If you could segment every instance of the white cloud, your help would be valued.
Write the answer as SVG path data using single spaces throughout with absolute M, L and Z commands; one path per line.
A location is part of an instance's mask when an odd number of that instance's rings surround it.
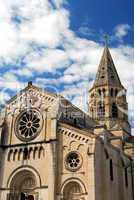
M 7 102 L 5 101 L 8 101 L 11 97 L 8 92 L 1 91 L 0 94 L 0 99 L 1 105 L 3 105 Z
M 61 0 L 30 0 L 32 1 L 24 0 L 19 1 L 17 0 L 0 0 L 0 11 L 1 15 L 0 26 L 0 62 L 1 68 L 5 68 L 4 64 L 11 63 L 13 67 L 7 72 L 3 72 L 0 79 L 0 89 L 9 88 L 15 91 L 16 89 L 16 85 L 25 86 L 18 78 L 32 78 L 36 72 L 35 83 L 52 84 L 57 87 L 61 84 L 64 88 L 64 94 L 68 96 L 69 95 L 75 105 L 82 101 L 80 100 L 83 95 L 80 88 L 90 88 L 98 67 L 102 52 L 102 45 L 96 42 L 78 37 L 70 28 L 70 15 L 69 10 L 65 9 L 63 5 L 68 1 Z M 134 63 L 134 48 L 129 46 L 122 45 L 111 49 L 112 54 L 120 77 L 126 88 L 133 87 L 134 83 L 133 81 L 134 77 L 133 69 Z M 120 42 L 126 36 L 131 28 L 129 24 L 121 24 L 115 27 L 115 36 Z M 61 69 L 63 74 L 59 74 L 57 78 L 43 78 L 42 75 L 46 72 L 56 73 L 56 71 Z M 86 107 L 85 99 L 80 106 L 85 109 Z M 133 94 L 128 94 L 128 100 L 132 99 Z M 86 28 L 80 31 L 90 31 L 90 27 Z M 130 101 L 130 110 L 134 104 Z M 21 61 L 24 61 L 24 65 L 21 67 Z M 38 47 L 42 49 L 38 51 Z
M 18 80 L 17 76 L 15 75 L 11 72 L 7 72 L 2 76 L 4 77 L 0 77 L 0 88 L 2 93 L 7 93 L 8 89 L 12 90 L 13 91 L 18 91 L 24 87 L 24 84 Z
M 86 26 L 81 26 L 78 31 L 80 32 L 78 33 L 82 33 L 80 34 L 87 36 L 91 36 L 95 34 L 95 31 L 94 30 L 89 28 L 88 26 L 87 28 L 87 24 Z
M 68 21 L 68 12 L 63 9 L 54 11 L 53 12 L 46 15 L 41 16 L 34 19 L 29 22 L 29 21 L 26 22 L 20 26 L 20 38 L 28 42 L 33 42 L 44 45 L 51 48 L 51 47 L 55 47 L 59 45 L 60 45 L 64 33 L 68 27 L 69 22 Z
M 27 56 L 25 62 L 26 62 L 29 69 L 33 69 L 35 71 L 39 73 L 46 72 L 52 72 L 56 70 L 57 69 L 64 68 L 69 65 L 69 60 L 67 55 L 65 51 L 64 50 L 56 49 L 44 49 L 40 55 L 38 52 L 33 52 Z
M 47 0 L 35 0 L 29 1 L 25 0 L 19 1 L 15 0 L 0 0 L 1 7 L 0 10 L 1 15 L 0 28 L 1 29 L 0 34 L 0 63 L 7 62 L 5 63 L 15 62 L 19 56 L 23 56 L 27 54 L 30 50 L 30 44 L 35 43 L 39 45 L 42 45 L 48 48 L 53 48 L 61 44 L 64 36 L 64 34 L 69 27 L 69 12 L 59 5 L 62 5 L 63 1 L 58 0 L 53 2 L 58 9 L 54 9 L 51 3 Z M 20 22 L 17 22 L 17 17 L 20 19 Z M 16 27 L 16 22 L 18 24 Z
M 129 24 L 120 24 L 116 26 L 115 29 L 115 35 L 118 39 L 122 40 L 124 36 L 125 37 L 127 35 L 131 28 Z
M 16 75 L 27 77 L 33 77 L 33 73 L 32 70 L 30 70 L 26 68 L 21 68 L 23 69 L 12 70 L 12 73 Z

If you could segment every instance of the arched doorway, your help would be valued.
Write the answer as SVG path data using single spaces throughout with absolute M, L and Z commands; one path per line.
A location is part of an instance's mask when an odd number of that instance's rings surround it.
M 82 189 L 80 185 L 80 184 L 75 181 L 71 182 L 69 182 L 65 187 L 63 193 L 63 200 L 84 200 L 83 194 L 82 193 Z
M 31 171 L 25 170 L 18 172 L 13 178 L 10 185 L 10 193 L 8 197 L 9 200 L 26 200 L 24 199 L 31 200 L 35 200 L 35 197 L 37 197 L 37 193 L 35 193 L 35 189 L 37 186 L 36 179 L 34 175 Z

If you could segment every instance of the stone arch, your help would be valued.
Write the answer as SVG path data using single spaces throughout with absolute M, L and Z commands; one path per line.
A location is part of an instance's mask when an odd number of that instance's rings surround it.
M 63 196 L 65 200 L 69 200 L 67 199 L 72 200 L 76 197 L 77 198 L 78 197 L 79 198 L 82 193 L 82 190 L 80 186 L 77 182 L 71 182 L 67 184 L 64 189 Z
M 67 179 L 63 184 L 61 188 L 61 195 L 64 195 L 64 191 L 67 185 L 73 182 L 74 183 L 78 184 L 80 187 L 83 195 L 86 195 L 87 193 L 87 192 L 86 188 L 84 184 L 80 179 L 76 178 L 69 178 L 71 179 Z
M 41 178 L 37 170 L 32 167 L 27 165 L 28 166 L 20 167 L 18 168 L 13 171 L 9 177 L 7 184 L 7 188 L 11 188 L 11 186 L 13 182 L 13 180 L 17 180 L 14 178 L 19 176 L 20 175 L 21 177 L 21 174 L 25 175 L 25 171 L 28 175 L 28 173 L 32 175 L 33 175 L 33 176 L 36 180 L 36 187 L 41 187 Z
M 72 150 L 74 147 L 75 146 L 77 145 L 75 140 L 72 140 L 69 144 L 69 150 Z
M 15 173 L 11 180 L 9 185 L 10 191 L 9 195 L 8 193 L 9 199 L 17 200 L 18 199 L 23 199 L 21 198 L 25 199 L 27 197 L 32 197 L 33 200 L 35 196 L 35 191 L 38 186 L 37 183 L 37 179 L 35 175 L 31 170 L 24 169 L 20 171 L 16 173 Z
M 34 175 L 31 171 L 27 170 L 23 170 L 21 171 L 16 174 L 15 175 L 12 179 L 10 184 L 10 188 L 12 188 L 16 190 L 19 189 L 20 192 L 21 190 L 22 189 L 26 190 L 28 189 L 35 188 L 37 186 L 36 179 Z M 29 179 L 31 180 L 26 183 L 26 180 Z
M 77 148 L 77 150 L 80 150 L 78 151 L 82 150 L 83 146 L 84 148 L 84 144 L 79 144 Z

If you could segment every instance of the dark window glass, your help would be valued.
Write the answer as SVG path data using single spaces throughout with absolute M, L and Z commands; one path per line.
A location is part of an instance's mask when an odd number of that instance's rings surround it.
M 118 116 L 118 109 L 115 103 L 113 103 L 112 106 L 112 116 L 113 118 L 117 118 Z
M 118 94 L 118 89 L 115 89 L 115 96 L 119 95 Z
M 26 200 L 26 197 L 24 193 L 21 193 L 21 198 L 19 199 L 23 200 Z
M 99 102 L 98 105 L 98 109 L 97 107 L 98 111 L 99 112 L 97 112 L 99 117 L 104 117 L 105 115 L 105 106 L 103 102 Z
M 113 181 L 114 180 L 113 171 L 113 163 L 111 158 L 110 161 L 110 180 Z
M 111 97 L 113 97 L 113 89 L 112 87 L 110 93 Z
M 126 167 L 125 169 L 125 184 L 127 188 L 128 186 L 128 171 Z
M 99 88 L 98 93 L 100 97 L 101 95 L 101 90 Z
M 104 87 L 103 89 L 103 94 L 104 98 L 106 94 L 106 91 Z

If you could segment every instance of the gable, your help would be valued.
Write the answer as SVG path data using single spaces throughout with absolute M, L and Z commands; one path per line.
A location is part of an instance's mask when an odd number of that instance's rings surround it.
M 21 91 L 15 96 L 8 101 L 6 107 L 8 111 L 9 112 L 13 112 L 17 109 L 22 109 L 20 110 L 31 108 L 42 108 L 46 109 L 49 108 L 49 109 L 53 106 L 57 104 L 57 95 L 50 93 L 32 85 L 28 85 L 25 89 Z

